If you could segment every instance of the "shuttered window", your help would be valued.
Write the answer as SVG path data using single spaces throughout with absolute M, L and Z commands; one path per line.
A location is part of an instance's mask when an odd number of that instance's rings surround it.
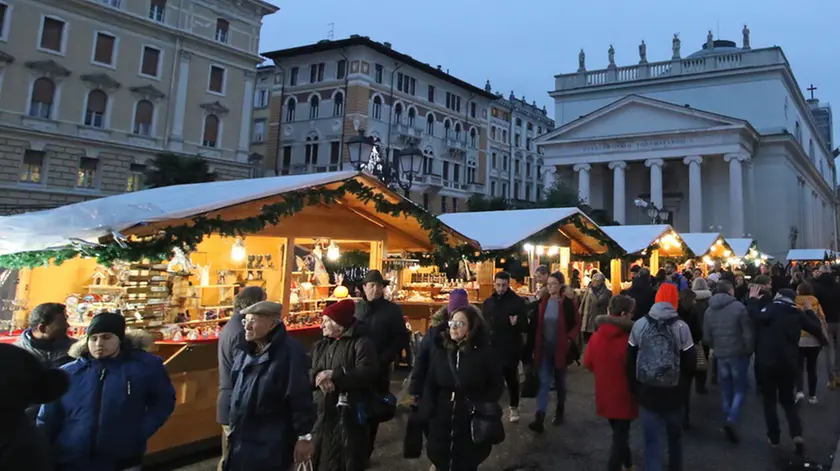
M 150 136 L 151 132 L 154 112 L 154 106 L 149 100 L 143 100 L 139 102 L 138 101 L 135 112 L 134 129 L 134 134 L 146 136 Z
M 213 148 L 217 147 L 219 128 L 219 118 L 214 115 L 210 115 L 205 118 L 203 137 L 203 146 Z
M 65 24 L 63 21 L 54 18 L 44 17 L 42 25 L 42 31 L 40 41 L 40 46 L 41 48 L 58 52 L 63 52 L 62 47 Z
M 148 76 L 157 77 L 159 72 L 159 68 L 160 50 L 147 46 L 145 46 L 143 50 L 141 69 L 141 73 Z
M 114 36 L 101 32 L 96 34 L 96 38 L 94 48 L 94 62 L 101 64 L 113 65 L 114 61 L 113 59 L 116 39 Z
M 223 68 L 215 66 L 211 66 L 210 77 L 209 90 L 216 93 L 223 93 L 224 86 L 225 72 Z
M 101 90 L 92 90 L 88 96 L 87 106 L 84 125 L 100 128 L 104 127 L 105 115 L 107 107 L 107 103 L 108 97 L 106 93 Z
M 55 85 L 53 81 L 45 77 L 41 77 L 34 82 L 30 106 L 29 115 L 35 117 L 47 119 L 51 118 L 51 111 L 53 103 L 55 91 Z

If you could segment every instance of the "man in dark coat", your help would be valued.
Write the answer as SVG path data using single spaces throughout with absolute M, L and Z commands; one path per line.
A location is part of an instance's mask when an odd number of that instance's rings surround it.
M 632 280 L 631 285 L 626 294 L 634 299 L 636 308 L 633 317 L 634 321 L 646 316 L 649 312 L 655 301 L 656 293 L 651 283 L 650 269 L 644 267 L 639 270 L 638 275 Z
M 789 430 L 798 454 L 804 454 L 802 426 L 794 400 L 795 381 L 799 371 L 799 344 L 800 334 L 804 330 L 825 343 L 820 320 L 816 316 L 810 301 L 806 300 L 802 312 L 797 307 L 795 301 L 796 293 L 789 289 L 780 289 L 774 302 L 758 311 L 751 313 L 755 328 L 756 347 L 755 352 L 755 371 L 763 399 L 765 420 L 767 425 L 767 437 L 774 447 L 779 445 L 781 432 L 777 411 L 777 399 L 784 411 L 787 419 Z
M 217 469 L 221 471 L 224 462 L 227 458 L 227 441 L 230 434 L 229 415 L 231 404 L 231 392 L 233 388 L 233 379 L 231 375 L 231 369 L 235 352 L 238 346 L 245 342 L 245 328 L 242 323 L 244 316 L 240 311 L 267 298 L 264 290 L 257 286 L 250 286 L 243 289 L 236 297 L 234 301 L 234 313 L 223 328 L 218 340 L 219 390 L 217 401 L 217 421 L 222 427 L 222 456 Z
M 35 357 L 12 345 L 0 344 L 0 365 L 3 365 L 3 373 L 0 379 L 0 422 L 0 470 L 53 471 L 53 464 L 50 458 L 50 447 L 46 438 L 27 415 L 27 409 L 33 405 L 47 403 L 57 400 L 67 391 L 69 384 L 67 376 L 62 370 L 50 368 L 38 362 Z
M 510 289 L 510 274 L 506 272 L 500 272 L 495 274 L 494 283 L 494 293 L 484 301 L 482 309 L 483 316 L 490 330 L 490 342 L 493 350 L 497 355 L 501 364 L 504 377 L 509 392 L 510 422 L 515 423 L 519 421 L 519 401 L 520 397 L 518 368 L 528 327 L 527 310 L 525 301 Z
M 314 452 L 312 432 L 316 418 L 309 368 L 310 362 L 302 345 L 288 334 L 281 318 L 282 305 L 267 301 L 262 301 L 240 311 L 245 317 L 245 341 L 237 350 L 231 372 L 234 383 L 232 391 L 229 424 L 232 428 L 228 443 L 228 458 L 223 466 L 224 471 L 279 470 L 289 469 L 293 464 L 311 460 Z
M 815 278 L 814 283 L 815 293 L 824 313 L 827 325 L 828 334 L 834 346 L 834 358 L 830 359 L 834 367 L 834 378 L 828 378 L 835 383 L 840 382 L 840 348 L 837 347 L 840 341 L 840 284 L 837 283 L 835 276 L 827 265 L 824 264 L 820 266 L 819 273 Z M 831 354 L 832 349 L 828 349 L 827 354 Z
M 376 394 L 383 395 L 390 394 L 390 378 L 392 366 L 398 355 L 409 344 L 410 332 L 406 326 L 405 320 L 401 309 L 398 305 L 384 298 L 384 289 L 389 283 L 382 275 L 379 270 L 370 270 L 363 279 L 364 299 L 356 304 L 355 318 L 367 324 L 369 334 L 375 345 L 378 359 L 379 375 L 374 388 Z M 370 423 L 370 454 L 373 453 L 379 423 Z
M 67 334 L 68 325 L 65 305 L 58 303 L 44 303 L 35 307 L 31 312 L 29 318 L 29 327 L 23 332 L 14 345 L 23 349 L 34 355 L 45 368 L 59 368 L 74 359 L 67 354 L 74 341 Z M 39 410 L 39 405 L 32 405 L 27 410 L 27 415 L 34 423 Z
M 521 359 L 524 368 L 526 372 L 533 371 L 534 367 L 533 362 L 533 352 L 536 341 L 536 335 L 538 324 L 538 314 L 540 302 L 549 295 L 546 287 L 550 271 L 546 265 L 540 265 L 534 271 L 534 280 L 539 288 L 536 291 L 533 301 L 527 304 L 527 310 L 528 326 L 526 330 L 526 341 L 522 352 Z

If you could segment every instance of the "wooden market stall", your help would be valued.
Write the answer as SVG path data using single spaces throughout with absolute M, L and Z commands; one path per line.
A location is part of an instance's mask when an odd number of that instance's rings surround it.
M 756 241 L 751 238 L 727 238 L 726 241 L 731 248 L 734 256 L 744 261 L 745 264 L 752 264 L 757 267 L 766 262 L 772 257 L 760 251 Z
M 786 256 L 786 260 L 789 262 L 812 262 L 835 261 L 835 257 L 833 251 L 826 249 L 790 249 Z
M 441 221 L 463 234 L 477 241 L 485 252 L 501 254 L 523 251 L 528 257 L 531 276 L 540 259 L 549 259 L 552 271 L 561 271 L 568 281 L 575 263 L 582 258 L 593 258 L 604 255 L 623 256 L 620 246 L 585 214 L 577 208 L 546 208 L 518 210 L 452 213 L 440 216 Z M 493 276 L 497 271 L 492 258 L 477 266 L 480 298 L 485 298 L 492 293 Z M 533 292 L 534 286 L 523 286 L 519 293 L 528 294 Z
M 623 248 L 627 255 L 622 259 L 620 272 L 626 273 L 633 264 L 640 264 L 648 266 L 654 275 L 659 271 L 661 258 L 680 259 L 694 255 L 677 232 L 669 225 L 632 225 L 630 226 L 606 226 L 602 228 L 605 232 Z M 625 282 L 621 285 L 621 290 L 629 288 L 629 282 Z
M 220 432 L 215 417 L 218 376 L 216 334 L 232 311 L 235 294 L 245 286 L 262 286 L 271 300 L 282 302 L 287 329 L 306 344 L 320 337 L 320 310 L 331 301 L 349 296 L 348 290 L 324 268 L 324 260 L 337 258 L 342 250 L 363 250 L 370 254 L 368 267 L 381 269 L 387 250 L 428 253 L 437 250 L 431 240 L 442 240 L 451 245 L 478 244 L 443 224 L 429 224 L 433 217 L 368 174 L 353 172 L 330 173 L 208 183 L 160 188 L 94 200 L 38 213 L 0 218 L 0 231 L 14 226 L 25 239 L 0 241 L 0 265 L 17 261 L 13 253 L 30 259 L 41 250 L 62 245 L 95 257 L 107 248 L 119 254 L 121 245 L 128 252 L 163 240 L 176 246 L 193 229 L 196 244 L 186 256 L 178 248 L 170 260 L 146 260 L 99 265 L 96 258 L 73 257 L 62 264 L 20 269 L 17 297 L 30 308 L 44 302 L 64 302 L 79 336 L 95 311 L 121 309 L 131 328 L 148 330 L 157 336 L 156 353 L 162 357 L 177 391 L 176 412 L 149 442 L 149 454 L 209 441 L 215 445 Z M 22 310 L 15 313 L 17 324 L 23 325 L 29 312 Z
M 738 266 L 740 261 L 730 245 L 727 241 L 720 233 L 715 232 L 713 233 L 684 233 L 680 234 L 681 238 L 693 253 L 696 261 L 699 262 L 698 266 L 703 269 L 704 273 L 708 272 L 709 267 L 713 266 L 716 261 L 720 261 L 723 265 L 732 266 Z

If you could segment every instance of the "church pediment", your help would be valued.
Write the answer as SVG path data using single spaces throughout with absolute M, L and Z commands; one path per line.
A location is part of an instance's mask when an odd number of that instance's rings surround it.
M 741 120 L 657 100 L 631 95 L 617 101 L 567 124 L 544 136 L 536 142 L 541 145 L 589 139 L 654 134 L 670 133 L 678 131 L 694 131 L 725 127 L 740 127 L 747 124 Z

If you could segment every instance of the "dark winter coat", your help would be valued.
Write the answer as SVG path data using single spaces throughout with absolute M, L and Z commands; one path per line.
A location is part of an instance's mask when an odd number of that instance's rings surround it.
M 803 330 L 826 343 L 822 328 L 821 322 L 813 311 L 800 311 L 791 299 L 780 298 L 757 312 L 751 313 L 756 332 L 755 366 L 756 370 L 768 371 L 794 375 L 799 369 L 799 341 Z
M 651 284 L 650 277 L 640 277 L 633 279 L 630 287 L 627 291 L 627 295 L 633 298 L 636 306 L 633 319 L 636 320 L 648 314 L 655 301 L 656 292 Z
M 424 392 L 421 398 L 419 415 L 429 422 L 427 446 L 427 455 L 438 471 L 458 471 L 476 468 L 489 456 L 492 447 L 488 444 L 474 445 L 470 432 L 471 415 L 470 402 L 498 403 L 501 397 L 504 383 L 500 363 L 489 347 L 486 325 L 482 322 L 474 326 L 466 341 L 457 344 L 450 339 L 448 331 L 444 332 L 435 339 Z M 450 358 L 457 372 L 461 390 L 457 390 L 455 378 L 449 365 Z
M 255 344 L 246 341 L 237 348 L 232 369 L 233 387 L 231 398 L 230 423 L 233 429 L 228 441 L 229 447 L 229 457 L 223 468 L 227 471 L 286 471 L 293 463 L 293 450 L 298 437 L 311 433 L 316 419 L 316 415 L 309 372 L 309 359 L 303 347 L 287 334 L 285 325 L 279 324 L 269 335 L 269 343 L 261 353 L 255 355 Z
M 361 471 L 368 456 L 369 444 L 368 422 L 360 423 L 357 412 L 369 398 L 378 374 L 378 363 L 374 344 L 367 336 L 366 325 L 357 322 L 343 333 L 339 339 L 325 338 L 315 343 L 312 350 L 312 360 L 311 379 L 315 394 L 315 401 L 317 408 L 317 417 L 313 431 L 315 447 L 313 463 L 315 471 Z M 318 372 L 332 370 L 332 381 L 336 387 L 335 391 L 326 394 L 314 385 Z M 340 393 L 347 393 L 349 407 L 337 407 Z
M 43 406 L 38 416 L 38 426 L 44 429 L 53 447 L 53 457 L 58 471 L 114 471 L 140 465 L 146 450 L 147 441 L 167 420 L 175 408 L 176 398 L 175 391 L 161 358 L 145 351 L 153 342 L 152 336 L 144 332 L 128 332 L 117 357 L 101 360 L 93 359 L 89 353 L 86 339 L 78 340 L 70 350 L 70 356 L 78 359 L 61 368 L 69 375 L 70 389 L 60 400 Z
M 245 341 L 245 331 L 242 321 L 245 317 L 238 312 L 235 312 L 224 326 L 218 338 L 219 393 L 217 399 L 217 423 L 224 425 L 228 425 L 231 400 L 231 393 L 233 386 L 233 382 L 231 376 L 231 370 L 236 349 L 240 345 Z
M 39 404 L 57 400 L 68 390 L 68 376 L 62 371 L 45 367 L 32 355 L 13 345 L 0 344 L 0 365 L 3 365 L 3 378 L 0 383 L 0 426 L 0 470 L 54 471 L 49 445 L 44 434 L 35 427 L 35 423 L 26 414 L 26 409 L 32 404 Z
M 67 336 L 53 341 L 35 339 L 31 333 L 31 329 L 26 329 L 15 342 L 14 345 L 25 350 L 35 356 L 42 365 L 47 368 L 58 368 L 74 360 L 68 353 L 75 340 Z M 34 423 L 41 405 L 31 405 L 27 410 L 27 415 Z
M 731 295 L 723 293 L 718 293 L 711 298 L 703 326 L 703 342 L 715 351 L 715 356 L 721 358 L 743 356 L 750 356 L 753 352 L 755 341 L 753 324 L 746 307 Z
M 823 310 L 827 323 L 835 323 L 840 322 L 840 286 L 836 281 L 833 273 L 823 273 L 813 281 L 816 296 Z
M 706 311 L 707 311 L 712 294 L 711 290 L 693 290 L 696 296 L 694 304 L 692 308 L 693 314 L 696 321 L 696 325 L 690 325 L 693 337 L 695 343 L 701 343 L 703 336 L 703 325 Z
M 504 366 L 510 366 L 518 364 L 524 344 L 523 334 L 527 332 L 528 327 L 527 310 L 525 301 L 509 288 L 501 297 L 495 292 L 485 300 L 482 306 L 482 313 L 485 321 L 490 331 L 490 341 L 493 350 L 499 357 Z M 516 316 L 517 320 L 516 325 L 511 325 L 510 316 Z
M 585 351 L 584 364 L 595 375 L 595 387 L 596 412 L 598 416 L 609 419 L 633 420 L 638 417 L 638 406 L 635 399 L 630 390 L 630 386 L 626 375 L 627 347 L 629 336 L 634 322 L 629 318 L 604 315 L 595 319 L 597 329 L 590 339 Z
M 409 345 L 410 337 L 410 332 L 407 327 L 401 308 L 396 304 L 384 298 L 380 298 L 371 302 L 364 300 L 357 302 L 355 315 L 356 319 L 367 324 L 370 337 L 373 341 L 376 349 L 379 367 L 379 378 L 376 385 L 377 392 L 385 392 L 389 391 L 391 366 L 401 351 Z
M 560 300 L 560 311 L 558 321 L 559 325 L 557 330 L 558 334 L 555 344 L 555 349 L 554 364 L 556 370 L 564 369 L 567 365 L 567 357 L 571 343 L 573 343 L 581 331 L 581 318 L 578 308 L 577 303 L 564 295 Z M 534 353 L 534 364 L 536 368 L 540 368 L 542 357 L 543 348 L 542 347 L 544 339 L 543 330 L 545 311 L 550 297 L 544 297 L 540 304 L 538 314 Z
M 549 296 L 547 291 L 544 287 L 536 295 L 535 299 L 531 302 L 527 304 L 527 312 L 528 326 L 526 332 L 526 338 L 524 347 L 522 353 L 521 358 L 524 365 L 529 366 L 532 364 L 534 351 L 536 344 L 536 338 L 539 319 L 539 308 L 542 301 Z

